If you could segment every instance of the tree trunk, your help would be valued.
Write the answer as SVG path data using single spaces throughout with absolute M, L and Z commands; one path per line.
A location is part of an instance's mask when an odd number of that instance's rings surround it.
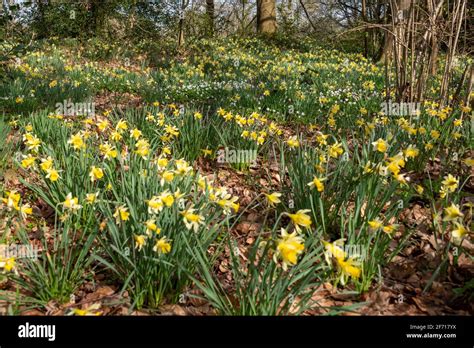
M 364 32 L 364 54 L 367 59 L 368 57 L 368 33 L 367 28 Z M 365 23 L 367 23 L 367 13 L 366 4 L 366 0 L 362 0 L 362 18 Z
M 186 8 L 189 4 L 189 0 L 182 0 L 181 2 L 181 6 L 179 15 L 178 32 L 179 30 L 178 37 L 178 47 L 180 47 L 184 45 L 185 38 L 184 31 L 184 13 Z
M 389 12 L 391 13 L 392 26 L 391 30 L 393 34 L 387 31 L 385 33 L 385 37 L 384 46 L 380 60 L 390 59 L 393 53 L 393 49 L 395 45 L 397 55 L 401 52 L 402 44 L 405 34 L 405 30 L 404 23 L 407 18 L 407 11 L 410 7 L 410 0 L 397 0 L 395 1 L 390 1 L 390 11 L 387 11 L 387 17 Z
M 206 13 L 208 22 L 207 31 L 208 29 L 208 34 L 209 36 L 213 36 L 214 32 L 214 23 L 215 9 L 214 0 L 206 0 Z
M 274 34 L 276 31 L 276 9 L 275 0 L 257 0 L 257 31 L 260 33 L 270 35 Z

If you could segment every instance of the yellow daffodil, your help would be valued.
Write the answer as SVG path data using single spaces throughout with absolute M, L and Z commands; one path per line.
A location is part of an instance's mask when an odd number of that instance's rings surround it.
M 324 186 L 323 181 L 326 179 L 322 178 L 319 178 L 315 177 L 311 182 L 307 184 L 309 187 L 313 188 L 313 187 L 317 189 L 318 192 L 323 192 L 324 190 Z
M 432 130 L 430 133 L 431 137 L 435 140 L 437 140 L 440 136 L 440 132 L 436 130 Z
M 166 169 L 166 166 L 167 168 L 169 162 L 167 158 L 159 156 L 155 161 L 155 162 L 157 166 L 159 171 Z
M 6 272 L 10 272 L 15 268 L 16 262 L 14 257 L 9 257 L 11 258 L 0 258 L 0 268 L 4 268 L 2 269 Z
M 41 161 L 40 168 L 44 171 L 46 171 L 53 167 L 53 159 L 49 156 L 45 159 L 46 158 L 41 159 Z
M 299 147 L 300 143 L 296 136 L 292 136 L 286 141 L 289 147 L 291 148 L 295 148 Z
M 104 159 L 115 158 L 117 157 L 118 153 L 116 149 L 108 143 L 104 143 L 99 145 L 99 149 L 101 153 L 104 157 Z
M 191 172 L 194 169 L 190 166 L 189 166 L 188 162 L 183 159 L 180 159 L 175 161 L 176 170 L 176 174 L 183 175 Z
M 110 123 L 106 120 L 103 120 L 101 121 L 96 124 L 99 131 L 99 132 L 103 132 L 108 128 L 109 124 Z
M 309 209 L 305 209 L 303 210 L 299 210 L 295 213 L 294 214 L 286 213 L 285 214 L 289 216 L 295 226 L 297 230 L 300 230 L 300 227 L 304 227 L 309 228 L 312 222 L 310 216 L 305 213 L 307 213 L 311 211 Z
M 323 240 L 322 242 L 325 248 L 325 253 L 324 251 L 326 262 L 330 265 L 332 264 L 331 259 L 333 257 L 337 259 L 345 259 L 347 255 L 343 248 L 344 246 L 344 239 L 339 239 L 331 243 Z
M 102 169 L 94 166 L 92 166 L 90 171 L 89 174 L 92 183 L 93 182 L 97 180 L 101 180 L 99 179 L 103 178 L 104 174 Z
M 341 258 L 337 258 L 337 262 L 343 274 L 343 275 L 352 277 L 353 278 L 357 279 L 360 277 L 361 273 L 361 269 L 358 267 L 358 263 L 354 261 L 353 257 L 346 260 L 345 260 Z M 341 282 L 344 283 L 344 281 Z
M 338 158 L 339 156 L 343 154 L 344 151 L 342 147 L 342 144 L 336 142 L 336 143 L 329 147 L 328 153 L 330 157 L 334 158 Z
M 20 207 L 20 214 L 23 219 L 26 219 L 27 215 L 30 215 L 34 212 L 29 204 L 25 204 Z
M 46 176 L 50 181 L 54 182 L 61 178 L 58 171 L 57 170 L 53 168 L 50 168 L 46 170 L 47 175 Z
M 212 155 L 213 151 L 209 149 L 201 149 L 201 150 L 203 153 L 204 157 L 208 157 Z
M 408 149 L 403 150 L 403 152 L 405 156 L 405 158 L 414 158 L 419 155 L 419 150 L 414 146 L 411 145 L 406 148 Z
M 23 156 L 23 160 L 21 162 L 21 166 L 26 169 L 31 167 L 34 166 L 36 159 L 36 157 L 35 157 L 30 154 L 26 155 L 28 156 Z
M 135 139 L 136 140 L 137 140 L 142 136 L 142 132 L 139 129 L 135 128 L 134 129 L 130 131 L 130 133 L 131 137 Z
M 99 192 L 95 192 L 97 193 L 87 193 L 86 196 L 86 201 L 90 204 L 91 204 L 95 203 L 97 198 L 99 194 Z
M 166 171 L 161 174 L 161 176 L 162 178 L 160 182 L 160 183 L 162 187 L 165 183 L 169 183 L 173 181 L 175 175 L 174 172 L 168 171 Z
M 204 223 L 204 217 L 198 214 L 194 214 L 195 210 L 194 208 L 190 208 L 185 211 L 181 212 L 182 217 L 183 215 L 183 220 L 187 229 L 193 229 L 195 233 L 196 232 L 198 231 L 199 227 L 199 225 L 203 225 Z
M 164 191 L 159 197 L 159 198 L 167 207 L 171 207 L 173 205 L 174 201 L 174 196 L 168 191 Z
M 41 140 L 39 139 L 34 135 L 30 133 L 26 133 L 23 137 L 23 139 L 28 148 L 29 151 L 37 152 L 41 144 Z
M 69 193 L 66 197 L 65 201 L 63 203 L 63 207 L 66 209 L 73 210 L 77 210 L 81 208 L 82 208 L 82 206 L 78 204 L 78 198 L 72 196 L 72 193 Z
M 281 201 L 279 198 L 281 197 L 281 193 L 277 192 L 276 192 L 269 194 L 265 194 L 266 200 L 267 198 L 267 204 L 268 202 L 269 206 L 273 207 L 277 204 L 281 203 Z
M 442 184 L 449 192 L 453 192 L 457 189 L 459 182 L 459 181 L 457 178 L 450 174 L 446 175 L 448 176 L 444 176 L 444 181 L 443 179 Z
M 464 161 L 465 164 L 471 167 L 474 167 L 474 158 L 466 158 Z
M 455 222 L 455 227 L 451 232 L 452 239 L 454 243 L 458 245 L 461 244 L 462 240 L 465 236 L 467 233 L 467 229 L 461 223 Z
M 384 139 L 380 138 L 371 144 L 373 145 L 373 146 L 375 150 L 379 152 L 384 153 L 386 152 L 388 148 L 388 144 Z
M 423 194 L 424 190 L 424 188 L 420 185 L 415 185 L 415 189 L 416 191 L 419 195 Z
M 156 243 L 153 248 L 154 251 L 156 252 L 165 254 L 170 252 L 171 250 L 171 241 L 166 238 L 167 237 L 162 237 L 156 241 Z
M 128 207 L 127 209 L 124 205 L 120 206 L 115 210 L 115 211 L 113 215 L 115 218 L 117 223 L 118 223 L 129 220 L 130 214 L 128 211 Z
M 157 227 L 156 222 L 156 220 L 152 219 L 145 221 L 146 230 L 146 234 L 149 236 L 153 232 L 157 233 L 155 234 L 159 234 L 161 233 L 161 229 Z
M 171 125 L 167 125 L 165 128 L 165 132 L 169 134 L 171 136 L 177 136 L 179 135 L 179 131 L 176 127 Z
M 276 257 L 280 257 L 282 260 L 282 266 L 285 271 L 287 270 L 288 266 L 292 266 L 297 264 L 298 260 L 298 256 L 304 251 L 304 241 L 302 237 L 297 235 L 297 231 L 290 234 L 283 228 L 281 230 L 281 237 L 278 241 L 277 246 L 277 251 L 275 255 Z
M 367 222 L 371 230 L 376 230 L 380 229 L 383 225 L 382 221 L 378 218 L 375 219 Z
M 83 136 L 81 133 L 77 133 L 73 135 L 72 135 L 70 139 L 68 140 L 68 144 L 71 144 L 75 150 L 79 150 L 85 148 L 86 146 L 83 140 Z
M 110 135 L 110 139 L 116 142 L 120 141 L 123 138 L 120 132 L 116 131 L 113 131 Z
M 463 217 L 464 215 L 460 210 L 458 205 L 457 205 L 453 203 L 448 207 L 444 209 L 445 212 L 444 221 L 452 221 Z
M 144 235 L 134 235 L 135 245 L 135 249 L 138 249 L 138 251 L 142 251 L 141 250 L 146 244 L 146 236 Z
M 15 210 L 19 210 L 19 202 L 21 198 L 21 195 L 14 190 L 13 191 L 7 192 L 6 193 L 6 198 L 2 198 L 3 203 L 6 204 L 9 209 L 14 208 Z
M 127 122 L 122 119 L 120 119 L 117 124 L 116 127 L 116 131 L 121 132 L 127 130 L 128 128 Z
M 164 205 L 162 201 L 159 196 L 153 196 L 150 200 L 146 201 L 146 202 L 148 206 L 148 213 L 151 214 L 157 214 L 163 210 L 163 207 Z
M 217 201 L 218 205 L 223 209 L 225 214 L 230 214 L 231 210 L 232 208 L 236 214 L 237 213 L 239 209 L 239 204 L 235 202 L 238 200 L 238 197 L 230 197 L 228 198 L 223 198 Z
M 94 304 L 84 309 L 74 308 L 67 314 L 69 315 L 82 316 L 97 316 L 101 315 L 101 312 L 99 311 L 95 311 L 98 310 L 100 308 L 100 304 Z
M 141 157 L 145 159 L 147 159 L 147 157 L 150 152 L 150 146 L 147 140 L 143 139 L 139 139 L 135 145 L 136 147 L 135 153 L 139 155 Z
M 387 225 L 382 228 L 383 232 L 388 233 L 386 234 L 390 235 L 395 231 L 397 230 L 398 226 L 397 224 L 389 224 L 391 225 Z

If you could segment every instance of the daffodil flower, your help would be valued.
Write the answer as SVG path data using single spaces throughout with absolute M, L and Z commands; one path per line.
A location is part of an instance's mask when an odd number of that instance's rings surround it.
M 379 152 L 384 153 L 386 152 L 388 148 L 388 144 L 384 139 L 380 138 L 371 144 L 373 145 L 373 146 L 375 150 Z
M 334 158 L 338 158 L 339 156 L 343 154 L 344 151 L 342 147 L 342 144 L 336 142 L 336 143 L 329 147 L 328 153 L 330 157 Z
M 181 214 L 183 217 L 183 222 L 184 222 L 187 229 L 189 230 L 193 229 L 195 233 L 196 232 L 197 232 L 199 228 L 199 225 L 204 225 L 204 217 L 198 214 L 194 214 L 195 210 L 194 208 L 190 208 L 185 211 L 181 212 Z
M 130 214 L 128 211 L 128 208 L 127 208 L 123 205 L 117 208 L 113 215 L 115 217 L 116 221 L 117 224 L 121 222 L 123 222 L 129 220 Z
M 36 159 L 36 157 L 35 157 L 30 154 L 26 155 L 28 156 L 23 156 L 23 160 L 21 162 L 21 166 L 26 169 L 31 167 L 34 166 Z
M 455 227 L 451 232 L 452 240 L 454 244 L 459 245 L 461 244 L 462 240 L 465 236 L 467 233 L 467 229 L 461 223 L 457 222 L 455 222 Z
M 138 249 L 138 251 L 142 251 L 141 250 L 146 244 L 146 236 L 144 235 L 134 235 L 135 243 L 135 249 Z
M 86 199 L 87 203 L 91 204 L 95 203 L 97 198 L 99 194 L 99 191 L 95 193 L 87 193 L 86 195 Z
M 457 205 L 453 203 L 448 207 L 444 209 L 445 212 L 444 221 L 452 221 L 463 217 L 464 215 L 460 210 L 458 205 Z
M 137 140 L 142 136 L 142 132 L 139 129 L 135 128 L 134 129 L 130 131 L 130 133 L 131 137 L 135 139 L 136 140 Z
M 151 214 L 157 214 L 162 211 L 163 207 L 164 206 L 162 201 L 159 196 L 153 196 L 150 200 L 146 201 L 146 202 L 148 206 L 148 213 Z
M 296 265 L 298 261 L 298 257 L 304 250 L 304 241 L 302 237 L 297 235 L 297 231 L 290 234 L 283 228 L 281 230 L 281 237 L 278 241 L 277 246 L 277 251 L 274 256 L 276 258 L 281 258 L 283 262 L 282 261 L 282 266 L 283 270 L 287 270 L 288 266 L 292 266 Z
M 274 192 L 270 194 L 265 194 L 265 196 L 269 205 L 269 206 L 273 207 L 277 204 L 281 203 L 281 200 L 278 198 L 280 198 L 282 194 L 278 192 Z
M 86 146 L 83 140 L 83 136 L 81 133 L 77 133 L 73 135 L 72 135 L 70 139 L 68 140 L 68 144 L 71 144 L 75 150 L 79 150 L 85 148 Z
M 459 181 L 457 178 L 450 174 L 446 175 L 448 176 L 444 176 L 444 180 L 441 182 L 444 187 L 450 192 L 454 192 L 458 186 L 459 182 Z
M 4 272 L 10 272 L 15 268 L 16 264 L 15 258 L 14 257 L 6 258 L 1 258 L 0 256 L 0 268 L 3 268 Z
M 74 308 L 67 314 L 69 315 L 82 316 L 97 316 L 101 315 L 101 312 L 100 311 L 96 311 L 100 308 L 100 304 L 95 304 L 91 305 L 85 309 Z
M 166 238 L 167 237 L 162 237 L 156 241 L 156 243 L 153 248 L 154 251 L 156 252 L 165 254 L 170 252 L 171 250 L 171 241 Z
M 104 174 L 102 169 L 94 166 L 92 166 L 90 171 L 89 174 L 92 183 L 93 182 L 97 180 L 101 180 L 99 179 L 103 178 Z
M 57 170 L 53 168 L 50 168 L 46 170 L 47 175 L 46 176 L 50 181 L 54 182 L 61 178 L 58 171 Z
M 300 231 L 300 227 L 304 227 L 309 228 L 312 223 L 310 216 L 305 213 L 307 213 L 311 211 L 309 209 L 305 209 L 303 210 L 299 210 L 295 213 L 294 214 L 286 213 L 285 214 L 290 217 L 290 218 L 298 231 Z
M 382 228 L 383 224 L 381 220 L 378 218 L 375 219 L 367 222 L 371 230 L 375 231 L 381 228 Z
M 145 221 L 146 231 L 145 233 L 149 236 L 150 236 L 152 232 L 156 232 L 154 233 L 159 234 L 161 233 L 161 229 L 157 227 L 156 222 L 156 220 L 152 219 Z
M 324 190 L 324 186 L 323 182 L 325 179 L 326 178 L 321 178 L 315 177 L 311 182 L 307 184 L 308 186 L 312 188 L 316 188 L 318 192 L 323 192 Z
M 27 216 L 32 214 L 34 212 L 29 204 L 25 204 L 20 207 L 20 214 L 23 219 L 26 219 Z
M 295 148 L 299 147 L 300 144 L 298 138 L 297 140 L 297 136 L 292 136 L 286 141 L 289 147 L 291 148 Z
M 2 198 L 3 203 L 6 204 L 9 209 L 14 208 L 15 210 L 19 210 L 19 202 L 21 198 L 21 195 L 14 190 L 13 190 L 9 192 L 6 192 L 6 198 Z
M 82 208 L 82 206 L 78 204 L 78 198 L 76 197 L 72 197 L 72 193 L 69 193 L 66 197 L 65 201 L 63 202 L 63 206 L 66 210 L 67 209 L 75 211 L 78 210 Z

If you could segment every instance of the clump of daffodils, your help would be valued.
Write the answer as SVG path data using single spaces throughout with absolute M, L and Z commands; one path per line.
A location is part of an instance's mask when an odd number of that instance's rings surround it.
M 450 226 L 451 232 L 451 241 L 456 245 L 461 245 L 463 239 L 467 236 L 469 232 L 467 226 L 466 228 L 463 222 L 464 214 L 458 205 L 454 203 L 450 203 L 452 204 L 444 209 L 443 221 L 447 222 Z

